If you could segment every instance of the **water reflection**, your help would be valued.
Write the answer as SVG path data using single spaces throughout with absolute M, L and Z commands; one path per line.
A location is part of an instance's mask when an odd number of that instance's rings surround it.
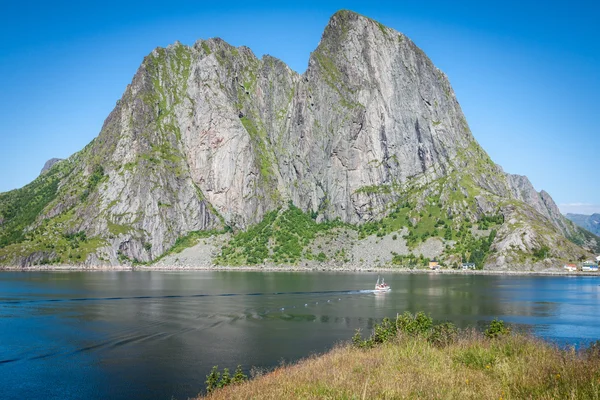
M 260 273 L 227 271 L 179 273 L 139 272 L 3 273 L 0 277 L 0 386 L 15 398 L 188 398 L 203 388 L 205 376 L 213 365 L 234 368 L 237 364 L 266 367 L 278 364 L 283 359 L 290 361 L 330 348 L 337 341 L 349 339 L 357 328 L 368 331 L 384 317 L 393 317 L 398 313 L 424 311 L 437 320 L 450 320 L 462 327 L 483 325 L 497 317 L 561 343 L 579 343 L 600 338 L 600 317 L 597 312 L 600 293 L 597 279 L 588 277 L 531 277 L 452 275 L 392 275 L 384 277 L 393 289 L 387 293 L 372 293 L 376 274 L 330 273 Z

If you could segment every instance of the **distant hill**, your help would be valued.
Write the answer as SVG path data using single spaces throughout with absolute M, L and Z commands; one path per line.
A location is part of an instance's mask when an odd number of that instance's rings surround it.
M 591 215 L 573 214 L 570 213 L 565 216 L 577 225 L 595 234 L 596 235 L 600 235 L 600 214 L 596 213 Z

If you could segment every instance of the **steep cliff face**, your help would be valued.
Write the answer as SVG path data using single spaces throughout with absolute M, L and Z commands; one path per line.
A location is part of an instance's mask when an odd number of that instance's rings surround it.
M 184 80 L 189 71 L 190 57 L 182 51 L 169 65 L 178 71 L 179 86 L 162 83 L 160 53 L 156 53 L 146 58 L 122 97 L 104 123 L 100 135 L 80 152 L 68 159 L 59 163 L 35 181 L 32 185 L 41 185 L 57 172 L 69 168 L 51 191 L 45 191 L 46 204 L 30 225 L 19 226 L 25 233 L 20 243 L 10 243 L 4 249 L 4 262 L 26 264 L 34 262 L 71 262 L 89 264 L 117 264 L 131 260 L 148 261 L 164 252 L 180 236 L 191 231 L 221 228 L 222 223 L 191 177 L 181 141 L 179 127 L 170 106 L 179 99 Z M 2 214 L 10 213 L 12 197 L 10 191 L 3 202 Z M 21 219 L 18 212 L 12 219 Z
M 580 239 L 581 233 L 561 216 L 547 192 L 537 193 L 526 177 L 506 174 L 493 163 L 474 139 L 447 78 L 411 40 L 399 32 L 350 11 L 341 11 L 333 15 L 316 50 L 310 56 L 307 70 L 301 76 L 270 55 L 258 60 L 248 47 L 234 48 L 220 39 L 200 40 L 191 47 L 176 43 L 165 49 L 157 48 L 146 58 L 102 128 L 100 135 L 81 152 L 59 163 L 27 187 L 0 196 L 0 263 L 68 262 L 92 265 L 154 260 L 172 246 L 179 237 L 194 231 L 243 230 L 261 221 L 271 211 L 292 203 L 318 220 L 339 220 L 354 225 L 380 220 L 400 208 L 408 209 L 405 222 L 414 227 L 433 215 L 450 230 L 503 214 L 505 221 L 494 240 L 488 266 L 500 268 L 522 265 L 524 255 L 549 247 L 548 260 L 580 258 L 586 252 L 564 238 L 580 238 L 579 243 L 593 247 L 595 238 Z M 16 207 L 17 201 L 39 198 L 40 190 L 46 195 L 29 209 Z
M 568 219 L 563 216 L 555 203 L 549 194 L 543 190 L 538 193 L 534 188 L 528 178 L 524 176 L 507 174 L 507 181 L 514 198 L 530 206 L 536 211 L 552 223 L 557 230 L 565 237 L 574 242 L 593 252 L 600 252 L 600 239 L 594 235 L 591 235 L 587 232 L 574 224 Z
M 265 212 L 290 200 L 303 209 L 319 212 L 326 219 L 340 218 L 345 221 L 356 223 L 373 217 L 373 209 L 381 209 L 390 198 L 360 189 L 387 186 L 399 188 L 410 180 L 425 176 L 435 179 L 446 174 L 451 160 L 458 152 L 474 142 L 447 79 L 408 38 L 369 19 L 350 12 L 340 12 L 333 16 L 316 51 L 310 57 L 307 71 L 301 77 L 278 60 L 268 56 L 259 61 L 248 48 L 236 49 L 217 39 L 197 42 L 191 49 L 178 44 L 172 48 L 155 51 L 150 57 L 161 60 L 165 73 L 165 86 L 175 85 L 179 71 L 171 69 L 171 60 L 179 50 L 191 54 L 190 74 L 182 88 L 181 101 L 169 105 L 180 129 L 183 147 L 193 179 L 228 224 L 242 228 L 261 220 Z

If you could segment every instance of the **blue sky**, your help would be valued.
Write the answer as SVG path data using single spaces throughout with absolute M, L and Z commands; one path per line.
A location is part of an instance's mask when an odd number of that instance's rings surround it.
M 23 186 L 35 178 L 46 160 L 53 157 L 65 158 L 82 148 L 94 138 L 145 56 L 158 46 L 165 46 L 177 40 L 190 45 L 199 38 L 220 37 L 236 46 L 247 45 L 258 56 L 268 53 L 283 60 L 299 73 L 305 71 L 310 53 L 316 48 L 329 17 L 339 9 L 349 9 L 364 14 L 408 35 L 448 75 L 475 137 L 492 158 L 508 172 L 527 175 L 538 190 L 544 189 L 550 193 L 563 212 L 600 213 L 600 154 L 600 43 L 600 6 L 591 1 L 543 2 L 526 0 L 494 2 L 402 1 L 305 1 L 301 3 L 230 1 L 219 4 L 214 1 L 131 2 L 107 0 L 102 2 L 21 2 L 3 5 L 0 30 L 0 192 Z

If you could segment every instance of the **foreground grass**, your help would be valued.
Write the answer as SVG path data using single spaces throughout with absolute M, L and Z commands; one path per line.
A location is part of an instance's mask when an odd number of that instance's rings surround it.
M 346 399 L 392 399 L 399 398 L 434 399 L 600 399 L 600 352 L 589 350 L 584 351 L 562 350 L 539 339 L 524 335 L 508 335 L 490 339 L 475 331 L 466 331 L 454 342 L 443 347 L 431 343 L 422 337 L 400 333 L 391 340 L 371 348 L 358 348 L 349 344 L 339 346 L 325 354 L 306 359 L 294 365 L 280 367 L 269 373 L 250 381 L 225 387 L 208 394 L 207 399 L 259 398 L 264 399 L 315 398 Z

